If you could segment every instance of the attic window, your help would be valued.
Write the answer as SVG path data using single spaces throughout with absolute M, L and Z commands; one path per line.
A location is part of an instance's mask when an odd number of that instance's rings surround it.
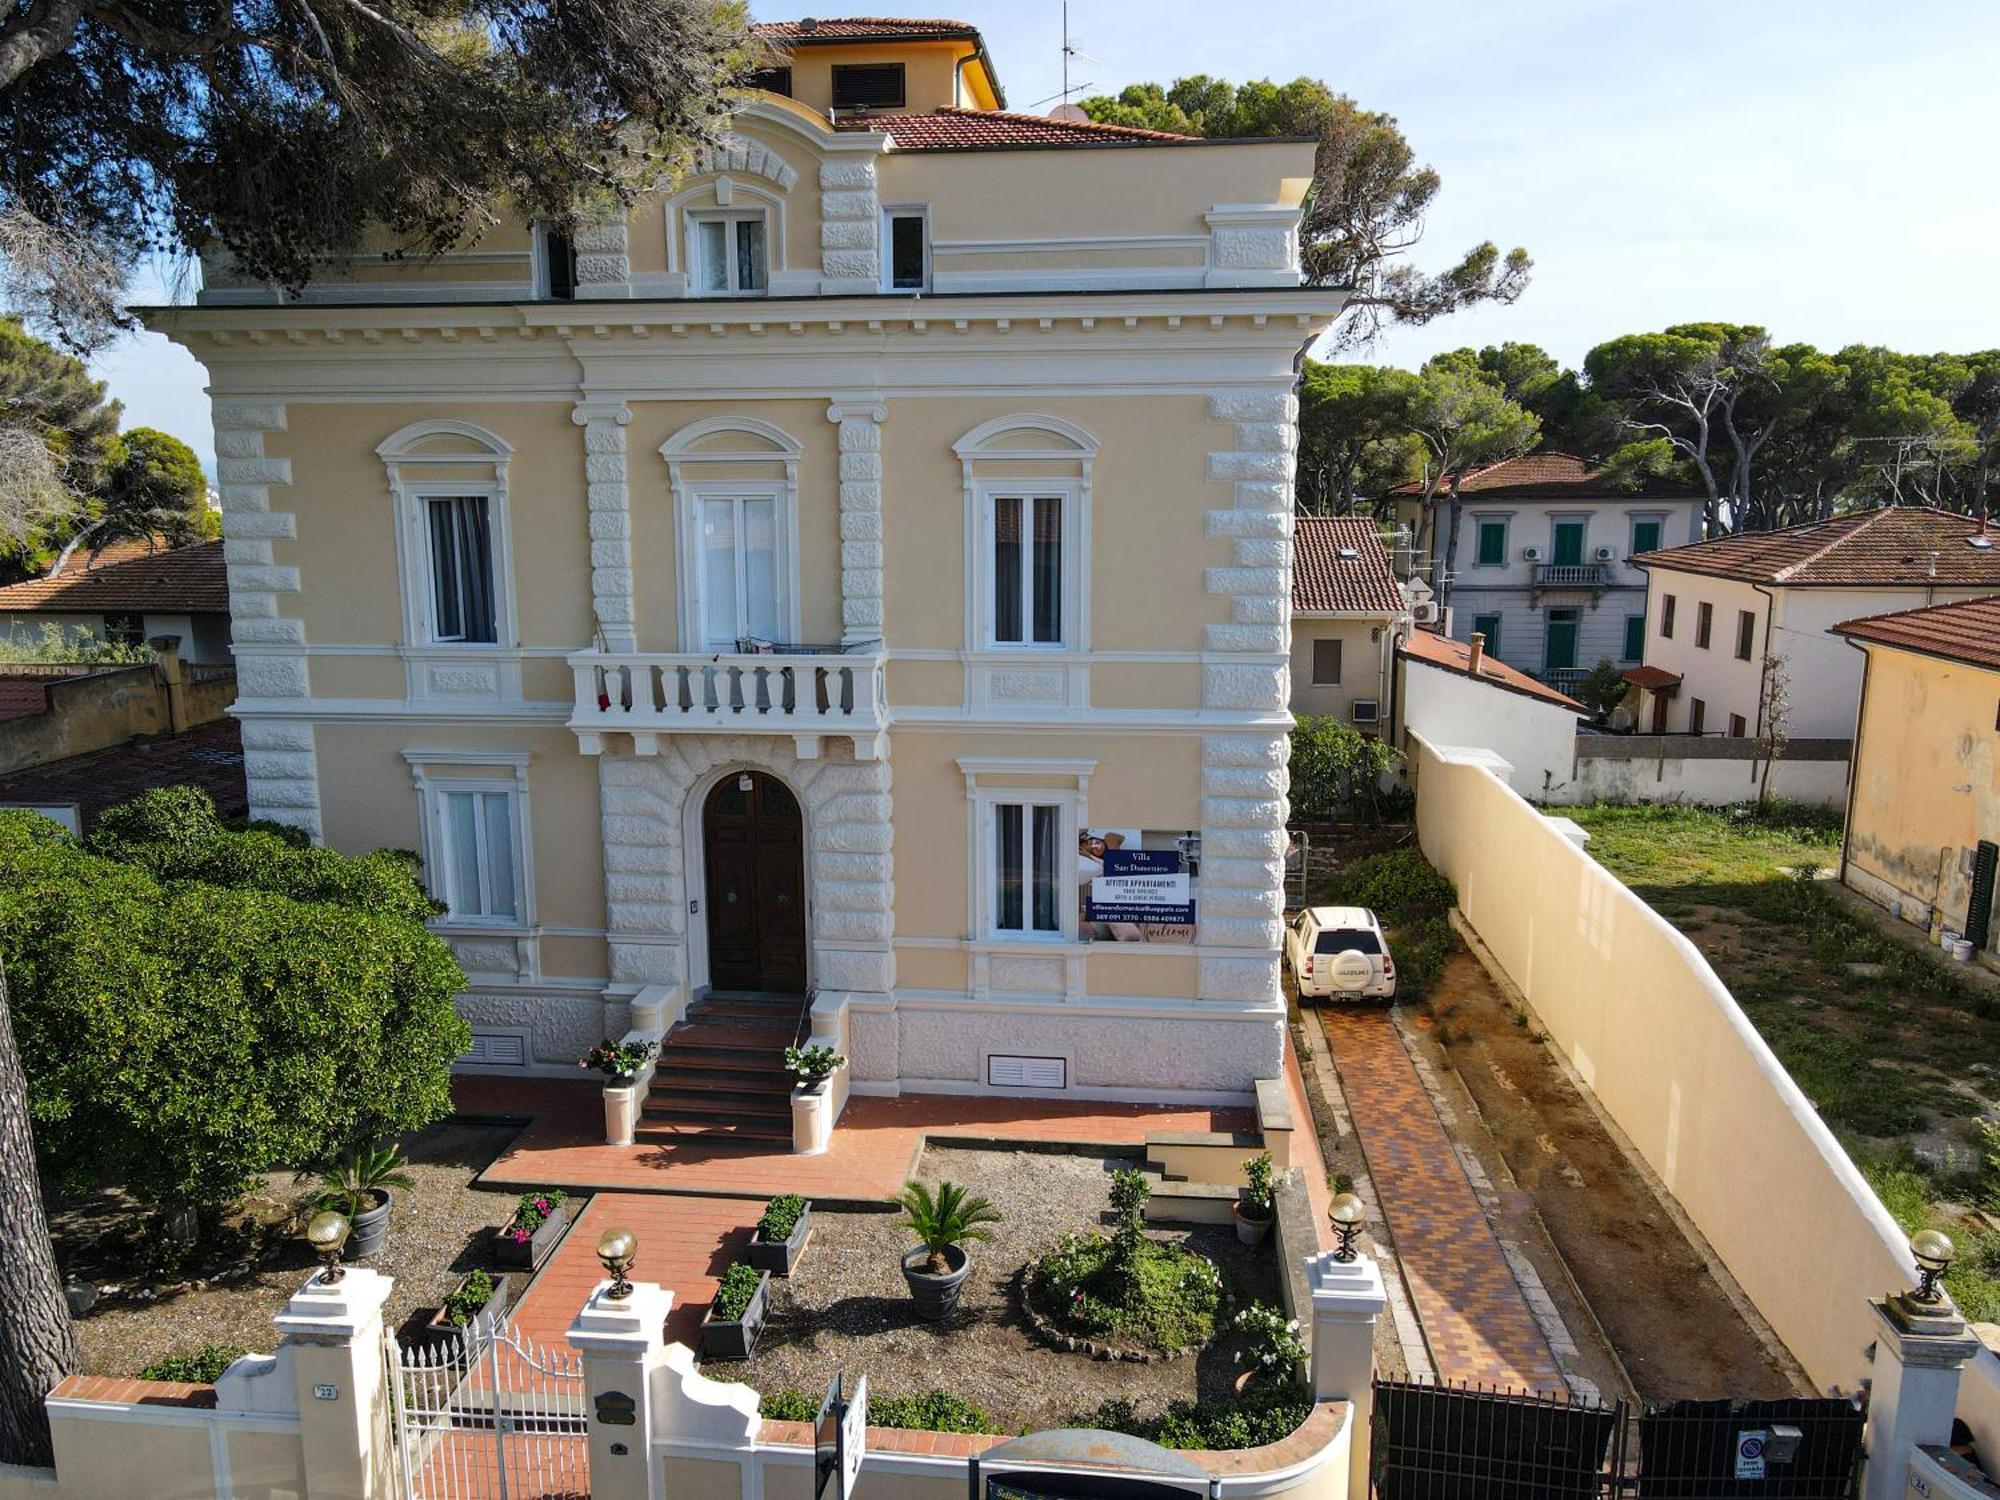
M 855 110 L 901 108 L 905 103 L 905 64 L 898 63 L 836 65 L 832 68 L 833 103 L 835 110 Z
M 1337 551 L 1337 557 L 1344 561 L 1354 561 L 1359 559 L 1359 553 L 1357 549 L 1349 547 L 1339 547 Z

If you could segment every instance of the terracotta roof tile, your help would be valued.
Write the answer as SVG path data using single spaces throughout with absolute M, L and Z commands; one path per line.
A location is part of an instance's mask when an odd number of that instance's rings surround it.
M 1399 614 L 1407 607 L 1373 522 L 1364 517 L 1299 517 L 1294 525 L 1292 605 L 1295 611 L 1330 611 Z
M 105 611 L 206 612 L 226 613 L 229 607 L 222 541 L 212 541 L 160 552 L 144 552 L 78 567 L 76 557 L 60 573 L 0 588 L 0 612 L 94 612 Z
M 1048 117 L 1002 111 L 943 108 L 927 114 L 865 115 L 842 118 L 837 128 L 844 131 L 887 131 L 900 150 L 970 149 L 1030 146 L 1106 146 L 1194 142 L 1200 138 L 1138 128 L 1083 121 L 1056 120 Z
M 2000 596 L 1972 599 L 1846 621 L 1832 627 L 1833 633 L 2000 671 Z
M 948 19 L 921 19 L 886 17 L 850 17 L 804 21 L 789 21 L 754 23 L 749 28 L 751 35 L 764 40 L 782 43 L 856 41 L 891 39 L 978 38 L 978 29 L 970 23 Z
M 31 674 L 17 674 L 0 667 L 0 720 L 43 713 L 48 709 L 47 691 L 52 684 L 70 677 L 86 675 L 90 668 L 80 667 L 68 674 L 35 673 Z
M 1635 488 L 1615 485 L 1606 480 L 1606 470 L 1575 454 L 1554 450 L 1523 455 L 1468 470 L 1459 484 L 1460 495 L 1549 495 L 1572 499 L 1595 498 L 1628 500 L 1642 498 L 1692 498 L 1697 492 L 1682 484 L 1650 478 Z M 1396 496 L 1421 496 L 1424 486 L 1414 481 L 1393 488 L 1389 493 Z
M 1622 673 L 1622 680 L 1643 689 L 1657 689 L 1679 685 L 1683 680 L 1683 675 L 1655 665 L 1640 665 L 1628 669 Z
M 1889 585 L 2000 586 L 2000 529 L 1967 516 L 1932 507 L 1884 507 L 1768 532 L 1743 533 L 1640 555 L 1631 560 L 1643 566 L 1790 586 L 1854 586 Z M 1990 544 L 1973 546 L 1973 537 Z
M 245 815 L 248 804 L 239 724 L 233 718 L 203 725 L 185 734 L 138 741 L 0 776 L 0 804 L 78 804 L 86 831 L 100 812 L 153 787 L 190 784 L 208 791 L 225 817 Z
M 1416 630 L 1400 644 L 1398 654 L 1463 675 L 1471 677 L 1470 644 L 1429 630 Z M 1544 684 L 1490 655 L 1483 656 L 1477 679 L 1500 689 L 1527 695 L 1579 713 L 1588 713 L 1588 709 L 1578 701 Z

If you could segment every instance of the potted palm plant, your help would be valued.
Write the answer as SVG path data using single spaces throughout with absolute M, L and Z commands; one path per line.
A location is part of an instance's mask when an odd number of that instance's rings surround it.
M 349 1259 L 363 1259 L 379 1250 L 385 1238 L 394 1190 L 411 1190 L 415 1187 L 400 1148 L 393 1146 L 359 1146 L 331 1172 L 321 1173 L 317 1209 L 336 1209 L 349 1219 L 351 1228 L 344 1252 Z
M 965 1243 L 991 1240 L 991 1231 L 984 1226 L 1000 1222 L 1001 1215 L 985 1197 L 971 1195 L 966 1188 L 948 1181 L 940 1183 L 934 1192 L 921 1182 L 908 1181 L 900 1200 L 905 1213 L 901 1225 L 915 1233 L 920 1243 L 902 1256 L 902 1270 L 920 1316 L 935 1321 L 947 1318 L 956 1308 L 971 1265 Z

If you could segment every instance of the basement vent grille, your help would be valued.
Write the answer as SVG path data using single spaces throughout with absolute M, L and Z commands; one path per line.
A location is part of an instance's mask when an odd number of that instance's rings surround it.
M 1045 1089 L 1066 1089 L 1066 1064 L 1065 1058 L 994 1054 L 988 1057 L 988 1084 L 994 1087 Z
M 457 1061 L 466 1065 L 502 1068 L 525 1068 L 528 1063 L 528 1040 L 526 1032 L 474 1029 L 470 1048 Z

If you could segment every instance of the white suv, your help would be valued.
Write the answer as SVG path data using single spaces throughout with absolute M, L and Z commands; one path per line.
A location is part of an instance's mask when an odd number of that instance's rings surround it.
M 1376 914 L 1362 907 L 1328 907 L 1305 908 L 1287 927 L 1286 951 L 1301 998 L 1388 999 L 1395 995 L 1395 968 Z

